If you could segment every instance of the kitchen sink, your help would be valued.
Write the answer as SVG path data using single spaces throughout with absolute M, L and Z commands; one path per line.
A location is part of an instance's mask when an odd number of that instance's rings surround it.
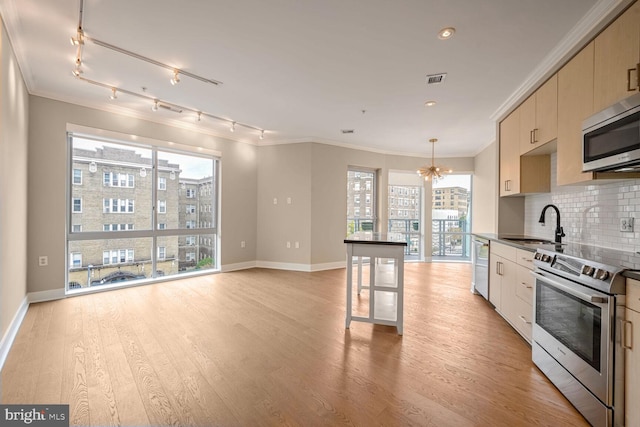
M 549 240 L 532 238 L 524 237 L 504 237 L 501 239 L 505 240 L 523 244 L 557 244 L 554 242 Z

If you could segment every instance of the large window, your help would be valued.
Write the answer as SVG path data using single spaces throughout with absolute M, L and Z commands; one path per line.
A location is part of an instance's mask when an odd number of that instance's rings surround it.
M 377 229 L 376 204 L 376 171 L 372 170 L 355 168 L 350 168 L 347 172 L 347 235 L 360 231 L 374 231 Z
M 144 145 L 69 133 L 70 166 L 68 172 L 69 198 L 67 246 L 68 262 L 67 283 L 74 283 L 68 289 L 80 289 L 98 285 L 115 284 L 132 280 L 146 280 L 188 272 L 217 269 L 218 251 L 218 159 L 214 157 Z

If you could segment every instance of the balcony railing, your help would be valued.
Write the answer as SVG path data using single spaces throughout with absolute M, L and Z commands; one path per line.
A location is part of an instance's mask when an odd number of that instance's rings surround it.
M 432 219 L 432 260 L 452 260 L 469 261 L 471 257 L 471 236 L 467 229 L 467 224 L 466 220 L 458 219 Z
M 471 235 L 467 230 L 468 226 L 466 220 L 454 219 L 433 219 L 432 224 L 432 249 L 431 254 L 432 260 L 465 261 L 471 261 Z M 405 237 L 407 244 L 405 251 L 405 260 L 420 260 L 420 249 L 422 236 L 421 221 L 415 218 L 409 219 L 388 219 L 388 232 L 399 233 Z M 372 231 L 373 219 L 349 218 L 349 231 Z

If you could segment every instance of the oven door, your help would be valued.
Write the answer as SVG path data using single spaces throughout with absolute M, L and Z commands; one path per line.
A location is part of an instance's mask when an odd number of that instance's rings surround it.
M 613 400 L 610 377 L 613 373 L 613 368 L 611 334 L 610 329 L 615 308 L 615 302 L 613 297 L 566 279 L 538 269 L 532 273 L 535 278 L 533 338 L 541 347 L 604 403 L 611 406 Z

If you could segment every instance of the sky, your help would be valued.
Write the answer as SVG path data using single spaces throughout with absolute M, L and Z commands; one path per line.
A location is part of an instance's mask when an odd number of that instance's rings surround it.
M 464 188 L 471 190 L 471 175 L 466 174 L 464 175 L 448 174 L 443 176 L 444 177 L 433 184 L 433 188 L 456 187 L 456 186 Z

